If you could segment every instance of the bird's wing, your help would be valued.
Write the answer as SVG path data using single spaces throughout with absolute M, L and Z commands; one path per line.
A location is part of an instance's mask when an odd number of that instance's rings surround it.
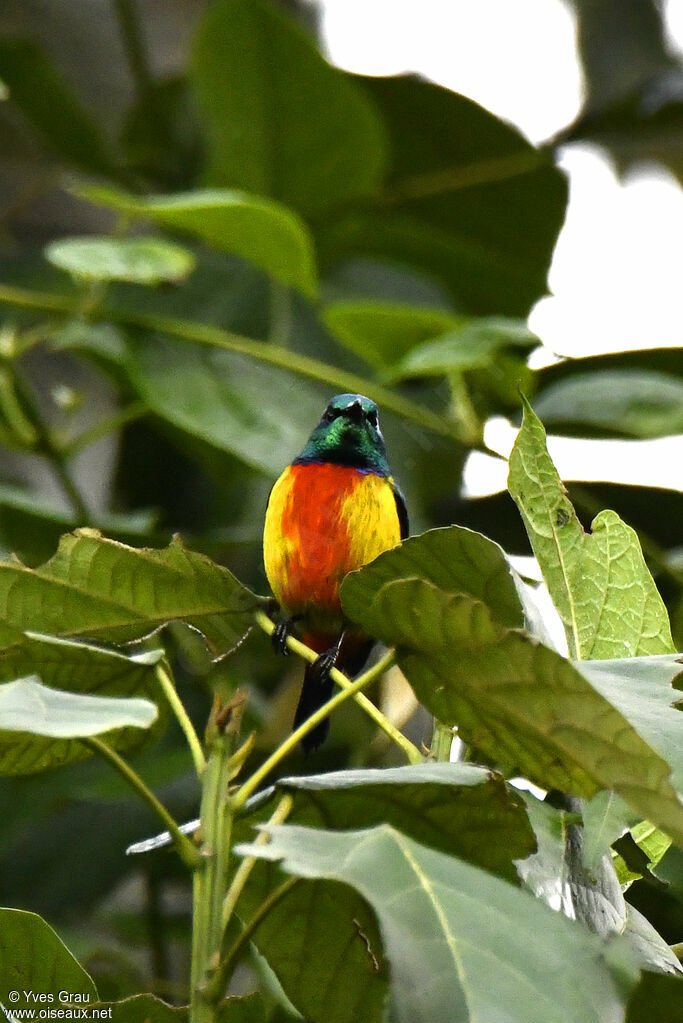
M 391 482 L 391 486 L 395 501 L 399 520 L 401 540 L 405 539 L 409 533 L 409 518 L 405 498 L 401 489 L 392 477 Z

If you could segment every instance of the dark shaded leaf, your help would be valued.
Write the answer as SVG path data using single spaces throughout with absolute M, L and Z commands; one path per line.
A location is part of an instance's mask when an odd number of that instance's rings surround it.
M 328 259 L 363 252 L 420 268 L 446 285 L 459 310 L 476 315 L 526 316 L 532 303 L 545 292 L 548 265 L 565 210 L 567 191 L 563 174 L 514 129 L 471 100 L 413 76 L 362 78 L 354 76 L 378 105 L 388 127 L 391 156 L 389 178 L 380 206 L 363 213 L 356 212 L 319 233 L 322 249 Z
M 308 36 L 269 4 L 256 0 L 218 0 L 205 13 L 196 40 L 191 79 L 205 117 L 210 141 L 208 181 L 211 185 L 233 187 L 277 198 L 309 214 L 340 202 L 370 194 L 378 188 L 384 157 L 382 126 L 372 104 L 355 83 L 326 63 Z
M 97 998 L 97 992 L 91 979 L 74 958 L 52 928 L 40 917 L 33 913 L 12 909 L 0 909 L 0 960 L 2 964 L 3 1002 L 11 1011 L 36 1009 L 36 1002 L 24 997 L 24 991 L 55 994 L 61 990 L 81 994 L 84 1001 L 94 1002 Z M 8 1003 L 6 997 L 10 990 L 19 991 L 19 1001 Z
M 90 172 L 106 173 L 112 169 L 112 159 L 105 140 L 94 121 L 80 103 L 65 80 L 42 50 L 29 40 L 4 38 L 0 43 L 0 75 L 9 91 L 9 97 L 31 123 L 54 153 L 68 164 Z

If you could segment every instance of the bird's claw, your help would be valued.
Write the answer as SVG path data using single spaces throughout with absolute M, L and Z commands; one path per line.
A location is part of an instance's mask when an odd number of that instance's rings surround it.
M 271 636 L 271 641 L 274 651 L 279 654 L 287 656 L 288 652 L 287 644 L 287 639 L 291 632 L 292 620 L 287 618 L 281 618 L 275 625 L 274 631 Z

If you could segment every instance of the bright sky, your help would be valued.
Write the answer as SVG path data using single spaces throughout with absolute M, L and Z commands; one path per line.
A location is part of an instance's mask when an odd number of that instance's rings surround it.
M 559 0 L 351 0 L 320 0 L 329 59 L 358 73 L 383 75 L 413 70 L 470 97 L 520 128 L 533 142 L 543 141 L 571 122 L 580 107 L 582 83 L 576 56 L 573 11 Z M 575 356 L 628 348 L 683 344 L 683 192 L 673 177 L 660 170 L 643 171 L 621 184 L 598 149 L 576 145 L 563 151 L 560 162 L 570 177 L 570 202 L 566 223 L 558 242 L 549 279 L 552 295 L 538 303 L 530 318 L 530 325 L 555 352 Z M 580 442 L 557 438 L 548 446 L 562 476 L 568 479 L 608 479 L 683 489 L 683 437 L 647 442 Z M 505 487 L 505 465 L 475 454 L 467 465 L 466 482 L 469 494 L 483 494 Z M 669 0 L 665 7 L 671 45 L 683 50 L 683 0 Z M 506 454 L 515 433 L 503 419 L 488 424 L 487 443 Z

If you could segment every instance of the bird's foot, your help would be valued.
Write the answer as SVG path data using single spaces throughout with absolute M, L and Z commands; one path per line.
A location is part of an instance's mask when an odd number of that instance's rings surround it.
M 287 639 L 291 632 L 294 621 L 292 618 L 281 618 L 275 625 L 271 638 L 272 647 L 276 653 L 286 656 L 289 652 L 287 646 Z
M 338 644 L 320 654 L 311 667 L 312 673 L 320 685 L 328 681 L 331 670 L 335 665 L 339 650 Z

